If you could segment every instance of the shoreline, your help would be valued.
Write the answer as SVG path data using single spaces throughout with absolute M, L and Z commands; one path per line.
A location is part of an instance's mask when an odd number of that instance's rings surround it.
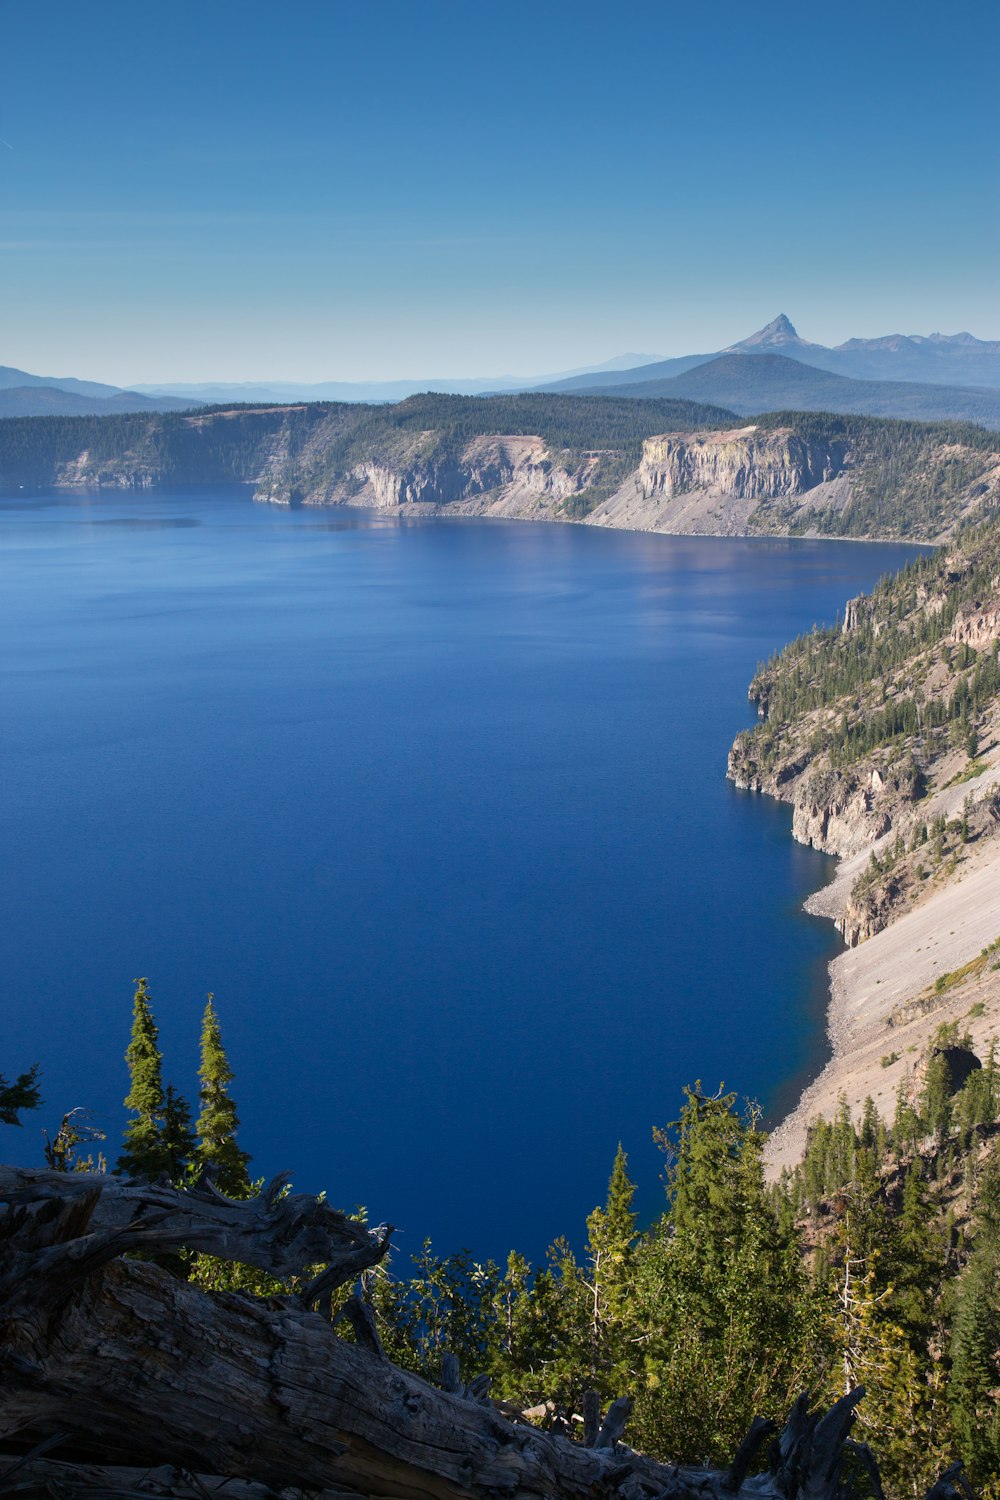
M 993 840 L 980 849 L 973 845 L 960 874 L 935 890 L 928 898 L 855 947 L 845 946 L 828 964 L 827 1040 L 831 1051 L 826 1063 L 804 1088 L 796 1104 L 769 1133 L 764 1155 L 768 1175 L 775 1177 L 802 1158 L 810 1123 L 820 1115 L 831 1121 L 844 1095 L 856 1119 L 869 1095 L 890 1125 L 898 1089 L 913 1079 L 938 1026 L 955 1022 L 970 1035 L 973 1049 L 982 1058 L 1000 1037 L 997 1002 L 1000 998 L 1000 963 L 939 995 L 934 982 L 977 959 L 1000 935 L 1000 844 Z M 858 874 L 864 869 L 873 850 L 882 851 L 892 843 L 895 829 L 852 856 L 838 858 L 834 878 L 806 900 L 804 910 L 835 922 Z M 1000 786 L 1000 739 L 987 753 L 987 769 L 975 782 L 978 795 Z M 969 784 L 944 789 L 929 803 L 952 816 L 960 806 Z

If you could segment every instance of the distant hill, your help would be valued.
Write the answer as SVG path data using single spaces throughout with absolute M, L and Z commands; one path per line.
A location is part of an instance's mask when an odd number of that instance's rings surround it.
M 110 395 L 97 397 L 39 382 L 33 385 L 0 387 L 0 418 L 58 415 L 65 416 L 101 415 L 128 412 L 143 412 L 191 409 L 191 401 L 170 397 L 150 397 L 109 387 Z
M 586 389 L 591 393 L 626 395 L 639 399 L 662 398 L 709 402 L 747 415 L 776 410 L 822 411 L 926 420 L 970 421 L 1000 431 L 1000 390 L 939 386 L 903 381 L 859 381 L 816 368 L 782 354 L 734 352 L 706 361 L 670 377 L 620 384 L 594 384 Z
M 602 363 L 550 376 L 436 377 L 359 382 L 350 381 L 213 383 L 139 385 L 134 388 L 145 395 L 184 397 L 188 404 L 317 402 L 395 403 L 429 391 L 447 394 L 470 395 L 496 394 L 536 387 L 593 381 L 595 377 L 656 362 L 656 355 L 624 354 Z
M 38 387 L 50 387 L 84 396 L 109 397 L 120 393 L 120 387 L 66 377 L 38 376 L 14 367 L 0 366 L 0 389 Z
M 851 379 L 1000 389 L 1000 341 L 982 341 L 965 332 L 953 335 L 892 335 L 871 339 L 851 339 L 833 349 L 802 339 L 787 316 L 782 313 L 764 328 L 719 352 L 681 356 L 610 373 L 598 383 L 584 375 L 549 383 L 538 382 L 536 389 L 588 391 L 610 389 L 669 379 L 730 353 L 759 357 L 778 356 Z
M 74 416 L 111 414 L 126 412 L 183 410 L 199 403 L 176 397 L 152 397 L 110 385 L 67 377 L 38 376 L 14 367 L 0 366 L 0 418 L 53 415 Z

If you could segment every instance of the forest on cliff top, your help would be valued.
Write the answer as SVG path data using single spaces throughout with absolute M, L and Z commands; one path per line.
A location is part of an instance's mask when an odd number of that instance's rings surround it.
M 1000 451 L 997 435 L 964 422 L 923 422 L 783 411 L 748 420 L 724 409 L 683 401 L 543 394 L 466 397 L 428 393 L 391 405 L 321 403 L 280 407 L 214 407 L 191 413 L 129 414 L 103 417 L 7 419 L 0 421 L 0 485 L 34 490 L 60 484 L 121 486 L 261 484 L 268 494 L 289 500 L 322 500 L 358 489 L 357 469 L 372 464 L 400 473 L 434 473 L 440 481 L 427 491 L 439 499 L 460 498 L 463 453 L 474 438 L 536 436 L 546 448 L 541 462 L 575 472 L 580 488 L 557 507 L 556 518 L 583 519 L 638 467 L 644 438 L 671 432 L 690 433 L 744 427 L 751 420 L 765 430 L 787 428 L 806 444 L 841 454 L 839 469 L 850 475 L 851 497 L 845 506 L 802 507 L 797 497 L 770 502 L 769 517 L 789 531 L 843 536 L 936 538 L 995 493 Z

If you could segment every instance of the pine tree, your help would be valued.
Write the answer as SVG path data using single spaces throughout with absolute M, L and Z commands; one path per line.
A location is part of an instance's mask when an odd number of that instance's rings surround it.
M 192 1126 L 190 1106 L 171 1084 L 165 1090 L 161 1129 L 161 1140 L 164 1153 L 168 1161 L 167 1174 L 174 1181 L 179 1180 L 194 1157 L 196 1149 L 196 1139 Z
M 162 1119 L 165 1097 L 162 1079 L 162 1055 L 158 1047 L 158 1031 L 153 1014 L 147 978 L 136 979 L 131 1037 L 125 1057 L 130 1077 L 130 1089 L 123 1102 L 135 1117 L 127 1123 L 124 1135 L 124 1149 L 117 1162 L 116 1172 L 134 1178 L 155 1177 L 169 1173 L 170 1161 L 164 1149 Z
M 950 1133 L 953 1111 L 950 1071 L 945 1053 L 939 1050 L 931 1058 L 927 1066 L 921 1100 L 921 1122 L 925 1132 L 935 1134 L 939 1150 L 943 1149 Z
M 11 1083 L 4 1076 L 0 1074 L 0 1123 L 11 1125 L 21 1125 L 19 1114 L 23 1111 L 38 1108 L 41 1102 L 37 1085 L 38 1069 L 37 1064 L 27 1072 L 17 1076 Z
M 196 1127 L 198 1135 L 197 1160 L 203 1166 L 212 1166 L 216 1172 L 216 1183 L 220 1191 L 234 1198 L 250 1196 L 251 1185 L 247 1170 L 250 1156 L 239 1148 L 235 1138 L 239 1123 L 236 1106 L 228 1091 L 234 1076 L 223 1047 L 218 1017 L 213 1004 L 213 996 L 209 993 L 204 1013 L 201 1037 L 201 1060 L 199 1072 L 201 1108 Z
M 126 1124 L 123 1149 L 115 1168 L 116 1173 L 135 1178 L 166 1177 L 175 1182 L 182 1177 L 192 1155 L 194 1142 L 190 1127 L 190 1108 L 172 1086 L 163 1086 L 162 1057 L 158 1044 L 158 1033 L 146 978 L 136 979 L 131 1037 L 125 1056 L 130 1076 L 130 1088 L 124 1102 L 135 1117 Z
M 603 1397 L 611 1399 L 628 1385 L 630 1375 L 626 1321 L 632 1299 L 632 1254 L 636 1233 L 636 1217 L 632 1208 L 635 1186 L 628 1177 L 626 1156 L 619 1142 L 610 1179 L 605 1207 L 595 1209 L 588 1217 L 587 1258 L 590 1266 L 589 1287 L 591 1300 L 590 1323 L 590 1383 Z
M 811 1377 L 810 1298 L 797 1236 L 786 1216 L 778 1216 L 763 1176 L 763 1139 L 756 1109 L 739 1112 L 734 1094 L 706 1098 L 695 1086 L 674 1126 L 653 1133 L 673 1161 L 668 1174 L 669 1212 L 635 1250 L 638 1319 L 633 1360 L 641 1357 L 645 1382 L 637 1387 L 632 1424 L 638 1447 L 665 1454 L 694 1453 L 720 1460 L 737 1445 L 756 1411 L 771 1408 Z
M 949 1393 L 953 1421 L 960 1440 L 962 1453 L 975 1481 L 981 1482 L 995 1476 L 1000 1467 L 1000 1410 L 995 1397 L 1000 1384 L 1000 1150 L 996 1149 L 983 1176 L 972 1254 L 959 1282 L 951 1348 L 952 1369 Z

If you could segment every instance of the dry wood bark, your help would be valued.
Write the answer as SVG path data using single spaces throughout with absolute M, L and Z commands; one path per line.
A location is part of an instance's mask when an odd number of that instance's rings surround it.
M 169 1494 L 205 1500 L 212 1487 L 192 1474 L 237 1481 L 234 1500 L 263 1500 L 260 1487 L 418 1500 L 733 1500 L 835 1500 L 844 1493 L 842 1473 L 857 1391 L 820 1418 L 801 1400 L 774 1446 L 768 1473 L 745 1478 L 754 1452 L 773 1429 L 757 1424 L 727 1472 L 659 1465 L 620 1446 L 629 1403 L 617 1401 L 601 1423 L 587 1411 L 587 1446 L 503 1415 L 478 1384 L 464 1388 L 453 1361 L 445 1363 L 443 1390 L 393 1366 L 383 1355 L 361 1308 L 344 1309 L 360 1342 L 348 1342 L 310 1305 L 384 1255 L 390 1231 L 370 1233 L 312 1199 L 281 1197 L 274 1187 L 249 1204 L 234 1204 L 205 1188 L 192 1194 L 98 1178 L 0 1170 L 0 1374 L 0 1456 L 62 1433 L 59 1454 L 38 1453 L 14 1474 L 0 1470 L 0 1492 L 64 1494 L 54 1474 L 62 1471 L 66 1497 L 141 1494 L 136 1467 L 171 1465 L 187 1474 Z M 200 1291 L 153 1264 L 121 1257 L 126 1250 L 155 1251 L 190 1244 L 287 1276 L 322 1258 L 330 1267 L 298 1297 L 266 1298 Z

